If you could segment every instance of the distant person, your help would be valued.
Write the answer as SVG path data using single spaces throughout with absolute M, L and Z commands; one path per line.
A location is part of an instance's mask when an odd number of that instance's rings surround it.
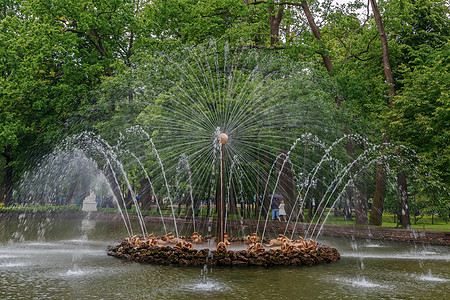
M 284 200 L 281 200 L 279 207 L 279 216 L 281 219 L 282 220 L 286 222 L 287 218 L 286 220 L 286 216 L 285 205 Z
M 66 196 L 65 198 L 64 193 L 61 193 L 58 200 L 58 204 L 61 205 L 66 205 Z
M 272 212 L 272 220 L 275 220 L 275 218 L 279 221 L 281 221 L 279 214 L 279 207 L 280 203 L 278 199 L 274 198 L 273 197 L 271 206 Z

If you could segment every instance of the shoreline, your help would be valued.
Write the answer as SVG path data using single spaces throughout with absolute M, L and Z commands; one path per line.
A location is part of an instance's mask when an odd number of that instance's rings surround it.
M 325 224 L 319 234 L 323 236 L 358 238 L 387 241 L 412 242 L 416 242 L 433 245 L 450 246 L 450 231 L 427 230 L 381 227 L 365 225 L 339 225 Z M 86 218 L 88 215 L 90 219 L 99 220 L 113 220 L 122 221 L 121 215 L 117 213 L 107 212 L 93 212 L 89 213 L 81 211 L 16 211 L 0 211 L 0 219 L 17 218 L 25 214 L 33 218 L 43 216 L 58 218 Z M 266 231 L 269 232 L 286 232 L 291 234 L 294 227 L 294 224 L 290 223 L 286 231 L 286 222 L 280 222 L 268 221 Z M 239 222 L 238 226 L 248 229 L 257 227 L 257 220 L 231 220 Z M 149 223 L 162 223 L 161 216 L 157 215 L 143 215 L 144 222 Z M 194 219 L 199 226 L 215 225 L 215 219 L 207 219 L 203 217 Z M 298 222 L 294 229 L 298 233 L 305 232 L 310 224 Z M 176 220 L 177 224 L 192 224 L 192 218 L 188 217 L 178 217 Z M 129 213 L 128 216 L 133 222 L 138 220 L 136 213 Z M 173 216 L 164 216 L 164 222 L 173 223 Z M 260 224 L 265 223 L 261 220 Z

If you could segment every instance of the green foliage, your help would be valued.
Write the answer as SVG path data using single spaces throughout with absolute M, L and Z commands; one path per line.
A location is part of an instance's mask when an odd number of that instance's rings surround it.
M 12 147 L 12 155 L 17 163 L 24 164 L 34 155 L 41 156 L 66 135 L 68 131 L 75 131 L 79 125 L 79 121 L 89 119 L 81 115 L 83 107 L 92 104 L 86 100 L 93 100 L 87 95 L 99 85 L 103 76 L 113 75 L 113 65 L 126 64 L 131 54 L 132 32 L 134 25 L 134 2 L 130 1 L 60 1 L 56 0 L 50 1 L 33 0 L 24 2 L 18 9 L 9 9 L 0 26 L 0 36 L 1 70 L 0 84 L 2 88 L 0 92 L 0 154 L 8 147 Z M 30 154 L 30 145 L 40 145 L 38 151 Z M 16 166 L 16 175 L 20 175 L 20 171 L 23 167 Z M 85 129 L 84 125 L 78 129 Z
M 167 43 L 173 43 L 176 39 L 187 45 L 202 43 L 212 38 L 219 40 L 223 39 L 235 44 L 251 44 L 260 43 L 265 32 L 267 32 L 267 20 L 262 12 L 263 11 L 267 12 L 267 5 L 246 5 L 242 0 L 225 0 L 203 1 L 185 0 L 168 1 L 158 0 L 151 3 L 144 9 L 143 14 L 145 20 L 144 25 L 145 30 L 151 34 L 154 38 L 160 42 Z
M 335 75 L 339 88 L 339 96 L 346 105 L 350 107 L 352 112 L 363 116 L 372 122 L 372 128 L 387 133 L 391 139 L 391 143 L 402 144 L 415 150 L 421 159 L 408 162 L 417 169 L 408 168 L 408 175 L 411 179 L 409 189 L 415 190 L 417 194 L 430 199 L 434 197 L 427 187 L 432 186 L 437 187 L 440 202 L 445 204 L 444 198 L 448 198 L 449 179 L 448 172 L 450 163 L 448 150 L 449 106 L 448 48 L 449 26 L 448 18 L 449 10 L 445 1 L 435 0 L 426 0 L 410 1 L 401 0 L 397 1 L 378 1 L 389 43 L 390 62 L 395 81 L 396 96 L 391 101 L 386 94 L 387 87 L 384 83 L 384 76 L 381 64 L 381 47 L 373 20 L 370 18 L 363 22 L 350 12 L 340 9 L 327 15 L 328 24 L 322 29 L 322 36 L 333 50 Z M 398 170 L 405 167 L 406 163 L 400 164 L 392 160 L 391 168 Z M 435 209 L 437 204 L 429 203 L 429 207 Z M 405 160 L 412 159 L 409 154 Z M 350 126 L 356 125 L 351 121 Z
M 404 79 L 402 80 L 403 88 L 394 99 L 394 108 L 386 115 L 389 129 L 395 139 L 413 147 L 424 159 L 424 163 L 434 170 L 432 176 L 442 182 L 450 182 L 449 166 L 450 162 L 450 151 L 448 146 L 450 142 L 450 99 L 449 95 L 450 83 L 450 59 L 449 42 L 440 49 L 435 49 L 431 52 L 425 51 L 423 59 L 419 65 L 417 58 L 415 68 L 404 65 L 402 71 Z M 424 48 L 418 51 L 423 53 Z
M 420 157 L 420 163 L 411 184 L 415 192 L 425 203 L 423 211 L 440 209 L 443 215 L 447 206 L 450 158 L 449 147 L 449 35 L 448 6 L 445 0 L 409 0 L 379 1 L 389 42 L 391 66 L 395 79 L 396 96 L 389 100 L 383 74 L 381 45 L 373 18 L 359 15 L 357 11 L 365 6 L 360 0 L 346 5 L 335 5 L 334 1 L 307 1 L 320 28 L 322 40 L 318 41 L 311 31 L 300 6 L 282 6 L 279 1 L 254 1 L 230 0 L 197 1 L 189 0 L 164 1 L 104 0 L 9 0 L 0 2 L 0 142 L 1 164 L 4 169 L 7 154 L 11 154 L 15 173 L 18 177 L 39 158 L 69 134 L 86 130 L 97 132 L 113 145 L 134 143 L 133 139 L 120 134 L 139 123 L 161 140 L 170 134 L 160 121 L 186 117 L 167 114 L 167 109 L 176 105 L 185 90 L 196 96 L 184 111 L 212 116 L 221 106 L 215 94 L 201 103 L 202 92 L 189 85 L 208 70 L 194 60 L 201 52 L 211 57 L 210 65 L 225 71 L 232 63 L 236 77 L 258 67 L 259 78 L 249 85 L 253 88 L 264 81 L 265 99 L 254 111 L 260 112 L 270 108 L 280 131 L 275 132 L 265 124 L 259 124 L 259 137 L 282 136 L 293 138 L 309 132 L 326 141 L 332 141 L 345 132 L 364 133 L 369 141 L 380 142 L 380 132 L 387 132 L 392 141 L 413 148 Z M 275 46 L 270 45 L 269 7 L 284 9 L 279 40 Z M 154 161 L 147 137 L 140 137 L 137 155 Z M 244 82 L 237 82 L 229 92 L 232 105 L 239 101 L 234 97 L 247 88 Z M 328 55 L 333 63 L 333 74 L 325 74 L 321 55 Z M 305 148 L 312 161 L 322 154 L 317 147 L 308 144 Z M 134 165 L 129 174 L 135 182 L 142 178 L 144 173 Z M 297 149 L 292 152 L 294 163 L 302 164 L 304 153 Z M 289 148 L 284 141 L 271 142 L 272 149 Z M 221 72 L 213 72 L 212 77 L 218 84 L 226 79 Z M 225 62 L 223 55 L 226 51 L 237 60 Z M 190 68 L 183 76 L 177 65 Z M 178 130 L 190 132 L 186 121 Z M 368 176 L 368 191 L 374 178 Z M 336 155 L 345 160 L 341 148 Z M 171 141 L 165 140 L 164 148 L 171 146 Z M 152 164 L 152 171 L 157 173 L 157 166 Z M 126 163 L 133 166 L 131 157 Z M 254 113 L 247 108 L 245 114 Z

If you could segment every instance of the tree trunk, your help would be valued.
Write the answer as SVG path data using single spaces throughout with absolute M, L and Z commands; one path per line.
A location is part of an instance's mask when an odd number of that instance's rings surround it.
M 358 181 L 354 180 L 353 184 L 349 187 L 352 191 L 351 192 L 354 202 L 355 213 L 356 225 L 368 225 L 367 208 L 367 200 L 365 194 L 361 192 L 363 191 L 362 185 Z M 345 145 L 346 152 L 350 160 L 354 161 L 354 155 L 356 152 L 356 148 L 353 140 L 349 140 Z M 359 164 L 355 163 L 352 169 L 352 173 L 359 173 Z
M 4 193 L 5 188 L 4 184 L 0 184 L 0 203 L 4 203 L 5 199 L 5 191 Z M 5 175 L 4 174 L 0 174 L 0 178 L 5 178 Z M 5 168 L 1 165 L 0 164 L 0 168 L 3 169 Z M 0 163 L 1 164 L 1 160 Z
M 322 38 L 319 30 L 315 22 L 311 12 L 308 5 L 306 1 L 301 1 L 301 6 L 307 18 L 308 22 L 309 25 L 316 39 L 320 41 Z M 331 60 L 330 59 L 326 54 L 324 50 L 323 52 L 319 53 L 322 57 L 324 64 L 326 68 L 329 73 L 332 73 L 333 69 Z
M 352 216 L 351 199 L 351 191 L 347 186 L 346 191 L 345 200 L 343 209 L 344 219 L 344 220 L 348 221 L 352 221 L 353 220 Z
M 394 223 L 396 223 L 396 227 L 397 229 L 400 224 L 401 216 L 401 206 L 400 193 L 399 195 L 400 190 L 397 182 L 396 200 L 395 206 L 394 219 Z
M 186 194 L 185 211 L 185 216 L 192 216 L 193 204 L 193 198 L 191 198 L 191 195 L 189 191 Z
M 75 176 L 74 180 L 71 185 L 69 189 L 69 191 L 67 195 L 67 199 L 68 203 L 75 203 L 76 201 L 76 196 L 77 198 L 76 192 L 79 184 L 80 178 L 82 175 L 80 171 L 78 170 L 77 174 Z M 75 201 L 72 201 L 73 200 Z
M 9 205 L 13 204 L 13 170 L 12 161 L 13 161 L 11 153 L 11 147 L 7 146 L 4 151 L 3 155 L 5 158 L 5 200 L 4 198 L 5 205 Z
M 373 203 L 369 220 L 369 225 L 382 226 L 382 218 L 383 206 L 385 197 L 386 189 L 386 174 L 385 170 L 384 163 L 381 158 L 378 158 L 377 164 L 376 175 L 376 182 L 375 191 L 373 199 Z
M 323 183 L 325 179 L 324 179 L 317 181 L 318 202 L 317 200 L 316 207 L 316 215 L 318 219 L 317 220 L 318 223 L 321 223 L 324 216 L 325 203 L 324 194 L 324 190 L 326 190 L 326 188 Z
M 377 5 L 376 0 L 370 0 L 375 20 L 378 30 L 382 46 L 383 56 L 382 54 L 383 66 L 386 82 L 389 86 L 388 94 L 389 96 L 390 105 L 392 108 L 392 100 L 395 91 L 393 81 L 392 72 L 391 72 L 387 38 L 386 35 L 379 10 Z M 375 194 L 373 201 L 373 205 L 369 223 L 373 225 L 381 226 L 382 222 L 382 212 L 386 189 L 386 177 L 385 168 L 381 159 L 379 159 L 377 165 Z M 387 140 L 386 136 L 383 136 L 383 142 L 384 144 Z
M 398 175 L 398 185 L 397 185 L 401 203 L 401 226 L 404 228 L 411 228 L 408 200 L 407 188 L 406 175 L 404 172 L 399 172 Z
M 127 186 L 124 186 L 124 195 L 126 190 L 127 191 L 126 196 L 126 209 L 128 209 L 128 210 L 132 208 L 132 206 L 134 203 L 131 192 L 128 188 L 127 190 Z
M 206 205 L 207 203 L 206 212 L 206 219 L 209 219 L 211 215 L 211 196 L 208 192 L 207 194 L 207 198 L 208 196 L 207 200 Z
M 279 8 L 277 12 L 275 14 L 274 7 L 273 5 L 268 8 L 270 26 L 271 44 L 272 46 L 276 44 L 279 40 L 279 36 L 280 24 L 282 19 L 284 8 L 284 7 Z
M 181 195 L 179 195 L 178 198 L 179 202 L 178 200 L 177 211 L 177 216 L 180 216 L 181 214 L 181 206 L 184 200 L 184 197 Z
M 141 189 L 140 190 L 140 197 L 138 202 L 140 202 L 142 206 L 141 207 L 142 210 L 150 210 L 151 204 L 151 188 L 150 183 L 149 183 L 147 178 L 144 178 L 140 180 Z
M 278 188 L 279 192 L 283 197 L 285 202 L 287 215 L 290 215 L 291 211 L 296 209 L 296 189 L 295 185 L 294 174 L 292 170 L 292 164 L 290 160 L 286 156 L 288 152 L 284 150 L 279 152 L 285 155 L 280 155 L 277 162 L 277 169 L 279 178 Z
M 270 179 L 270 176 L 268 167 L 268 153 L 266 149 L 264 152 L 264 163 L 265 167 L 264 168 L 266 176 L 266 180 L 263 184 L 264 188 L 264 194 L 262 195 L 261 204 L 262 208 L 260 208 L 261 214 L 264 218 L 269 212 L 270 214 L 270 200 L 268 196 L 268 190 L 264 187 L 266 187 L 266 184 L 269 188 L 271 187 L 267 185 Z
M 233 214 L 236 215 L 238 214 L 237 205 L 237 201 L 234 186 L 232 180 L 231 181 L 231 185 L 229 188 L 229 198 L 228 202 L 229 202 L 228 213 L 229 215 Z
M 390 100 L 390 104 L 392 107 L 392 98 L 394 95 L 395 90 L 394 89 L 394 84 L 390 64 L 388 44 L 387 37 L 384 28 L 379 10 L 377 5 L 376 0 L 370 0 L 375 20 L 379 34 L 382 46 L 382 50 L 383 54 L 382 57 L 383 63 L 383 67 L 385 75 L 386 82 L 389 86 L 388 92 Z
M 254 201 L 254 207 L 255 211 L 254 212 L 256 217 L 258 218 L 259 210 L 260 189 L 261 180 L 261 176 L 257 176 L 256 181 L 257 179 L 256 193 Z M 258 148 L 257 155 L 257 161 L 260 162 L 260 151 Z M 261 171 L 259 164 L 257 166 L 258 170 L 258 174 L 260 169 Z
M 355 182 L 353 188 L 353 197 L 354 201 L 355 213 L 356 224 L 359 225 L 367 225 L 368 223 L 367 208 L 367 198 L 363 190 L 362 184 L 357 184 L 359 183 Z
M 307 219 L 305 219 L 309 222 L 311 222 L 312 218 L 312 209 L 313 211 L 312 203 L 312 199 L 305 199 L 306 203 L 305 204 L 306 210 L 308 210 Z
M 304 208 L 308 207 L 307 206 L 307 201 L 305 204 L 306 198 L 305 200 L 306 192 L 306 183 L 307 179 L 306 170 L 306 159 L 307 153 L 308 139 L 307 137 L 305 142 L 304 149 L 303 164 L 302 183 L 303 185 L 300 194 L 300 208 L 301 210 L 299 216 L 299 222 L 303 222 L 305 218 L 304 212 Z
M 118 207 L 123 207 L 123 201 L 124 201 L 120 188 L 119 184 L 112 169 L 110 164 L 105 165 L 105 176 L 110 187 L 117 202 L 114 204 L 120 206 Z M 83 195 L 82 198 L 83 200 Z

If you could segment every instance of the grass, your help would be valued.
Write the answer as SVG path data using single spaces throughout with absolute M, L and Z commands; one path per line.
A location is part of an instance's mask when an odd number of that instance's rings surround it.
M 442 218 L 438 216 L 427 215 L 420 218 L 414 219 L 414 216 L 411 216 L 411 228 L 416 229 L 427 230 L 450 231 L 450 223 Z M 354 214 L 352 215 L 353 219 L 352 221 L 346 221 L 341 217 L 336 217 L 331 214 L 327 219 L 326 224 L 341 225 L 354 225 L 356 224 L 354 220 L 355 218 Z M 392 214 L 384 213 L 382 219 L 382 227 L 393 228 L 397 227 L 397 218 Z
M 450 222 L 446 221 L 441 217 L 436 215 L 433 216 L 429 215 L 424 216 L 419 218 L 419 216 L 415 221 L 414 216 L 411 216 L 411 227 L 414 229 L 421 229 L 445 231 L 450 231 Z M 397 227 L 396 217 L 392 214 L 383 214 L 383 220 L 382 227 Z
M 61 206 L 43 205 L 26 205 L 28 206 L 18 205 L 8 206 L 0 205 L 0 212 L 3 211 L 56 211 L 81 211 L 81 207 L 80 206 L 68 205 Z

